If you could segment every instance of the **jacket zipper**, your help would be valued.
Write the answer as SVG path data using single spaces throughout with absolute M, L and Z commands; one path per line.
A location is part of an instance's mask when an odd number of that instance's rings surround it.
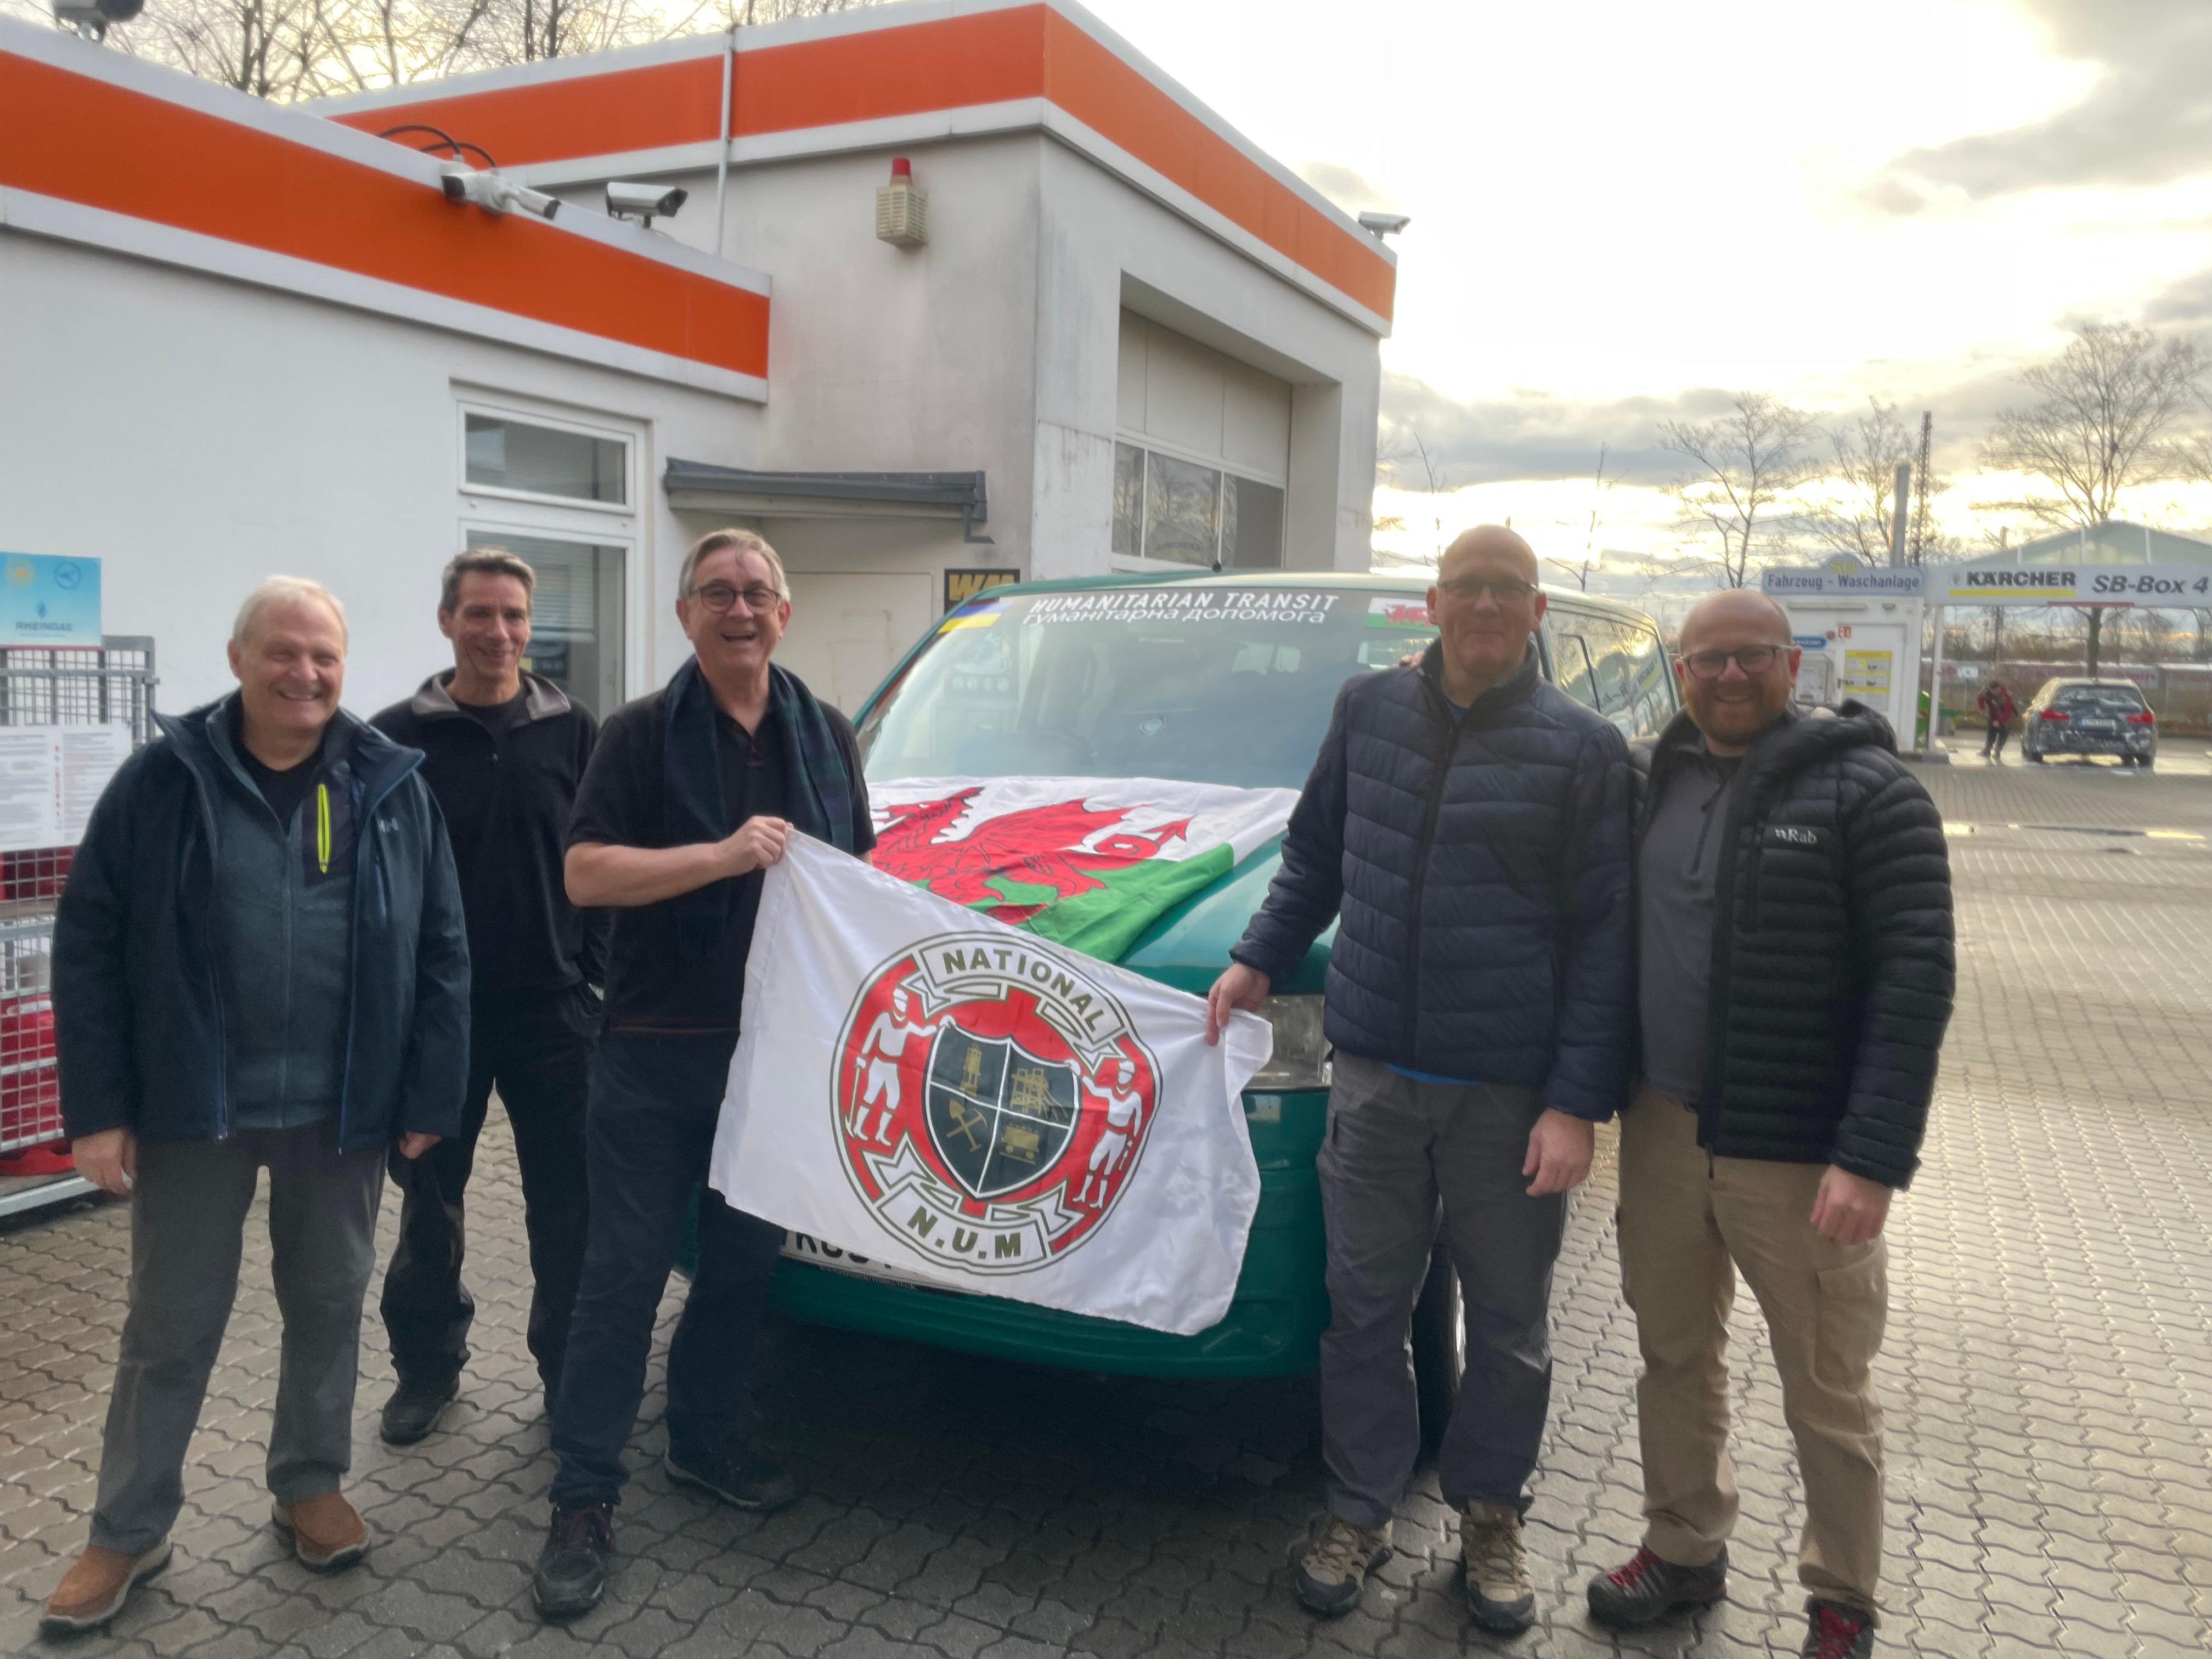
M 1404 1041 L 1410 1063 L 1419 1063 L 1418 1028 L 1419 1001 L 1422 902 L 1437 822 L 1461 733 L 1472 714 L 1472 704 L 1468 712 L 1449 720 L 1444 752 L 1425 806 L 1423 821 L 1416 848 L 1416 866 L 1412 892 Z M 1423 676 L 1424 690 L 1441 701 L 1442 694 Z
M 219 1143 L 230 1138 L 233 1129 L 228 1110 L 227 1064 L 228 1054 L 227 1023 L 224 1018 L 219 969 L 216 966 L 220 949 L 214 918 L 212 896 L 215 892 L 219 834 L 208 781 L 197 763 L 187 756 L 187 746 L 177 730 L 171 730 L 167 717 L 156 715 L 155 723 L 171 740 L 178 757 L 193 781 L 210 865 L 206 891 L 210 899 L 204 915 L 204 945 L 210 972 L 208 982 L 209 1003 L 216 1024 L 215 1139 Z
M 372 878 L 380 884 L 383 874 L 382 838 L 375 833 L 374 815 L 386 799 L 420 766 L 422 757 L 417 750 L 370 797 L 362 789 L 356 801 L 356 823 L 353 926 L 349 929 L 348 963 L 348 1002 L 345 1046 L 342 1061 L 337 1129 L 339 1149 L 346 1151 L 350 1101 L 351 1063 L 357 1019 L 358 958 L 365 886 L 362 849 L 365 842 L 374 840 L 375 849 L 371 855 Z
M 1717 854 L 1714 923 L 1709 975 L 1705 1074 L 1698 1107 L 1699 1144 L 1711 1155 L 1710 1142 L 1721 1113 L 1720 1075 L 1725 1052 L 1726 998 L 1724 970 L 1729 956 L 1729 943 L 1734 922 L 1735 866 L 1742 829 L 1757 780 L 1740 773 L 1734 783 L 1725 823 L 1723 838 Z

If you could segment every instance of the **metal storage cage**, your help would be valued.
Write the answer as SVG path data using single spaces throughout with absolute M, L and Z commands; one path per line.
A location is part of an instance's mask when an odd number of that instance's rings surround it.
M 55 910 L 74 848 L 59 847 L 0 853 L 0 1158 L 52 1145 L 63 1137 L 55 1051 L 50 971 Z M 147 636 L 104 636 L 100 647 L 0 647 L 0 726 L 125 724 L 136 749 L 154 735 L 155 641 Z M 0 1175 L 0 1216 L 92 1192 L 89 1183 L 70 1173 Z

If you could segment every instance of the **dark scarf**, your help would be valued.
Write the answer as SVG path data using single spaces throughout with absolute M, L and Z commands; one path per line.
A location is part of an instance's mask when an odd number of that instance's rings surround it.
M 849 854 L 854 844 L 852 784 L 836 735 L 823 707 L 804 684 L 782 668 L 771 665 L 769 717 L 776 723 L 786 768 L 787 808 L 794 828 Z M 694 658 L 686 660 L 671 681 L 665 699 L 664 829 L 671 846 L 721 840 L 735 830 L 723 793 L 713 694 Z M 678 937 L 687 954 L 707 955 L 726 929 L 735 881 L 718 881 L 670 901 L 677 906 Z

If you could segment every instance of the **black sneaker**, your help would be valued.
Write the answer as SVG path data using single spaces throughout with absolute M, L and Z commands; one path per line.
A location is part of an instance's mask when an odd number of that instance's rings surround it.
M 1639 1547 L 1629 1563 L 1590 1581 L 1586 1590 L 1589 1613 L 1599 1623 L 1616 1628 L 1633 1628 L 1650 1624 L 1679 1609 L 1710 1604 L 1726 1597 L 1727 1555 L 1724 1547 L 1711 1563 L 1695 1568 L 1667 1562 L 1645 1547 Z
M 738 1509 L 757 1512 L 769 1512 L 791 1504 L 798 1494 L 797 1484 L 787 1470 L 741 1438 L 734 1438 L 701 1456 L 685 1454 L 681 1459 L 672 1448 L 665 1456 L 664 1467 L 672 1480 L 697 1488 Z
M 380 1434 L 382 1440 L 390 1445 L 409 1445 L 421 1441 L 433 1431 L 443 1409 L 458 1397 L 458 1379 L 450 1379 L 441 1384 L 425 1386 L 402 1381 L 381 1410 Z
M 1830 1600 L 1814 1599 L 1808 1603 L 1808 1629 L 1799 1659 L 1869 1659 L 1874 1650 L 1874 1621 L 1866 1611 Z
M 603 1596 L 613 1560 L 612 1528 L 614 1506 L 610 1503 L 554 1508 L 548 1537 L 533 1573 L 533 1597 L 541 1617 L 550 1621 L 574 1618 L 594 1608 Z

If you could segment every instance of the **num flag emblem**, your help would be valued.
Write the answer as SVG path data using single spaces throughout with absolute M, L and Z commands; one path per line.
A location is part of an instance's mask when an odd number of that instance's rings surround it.
M 915 1252 L 970 1272 L 1017 1274 L 1060 1259 L 1093 1234 L 1134 1175 L 1157 1107 L 1158 1067 L 1121 1001 L 1080 966 L 1000 929 L 936 936 L 900 953 L 866 976 L 844 1023 L 831 1101 L 846 1176 L 878 1223 Z

